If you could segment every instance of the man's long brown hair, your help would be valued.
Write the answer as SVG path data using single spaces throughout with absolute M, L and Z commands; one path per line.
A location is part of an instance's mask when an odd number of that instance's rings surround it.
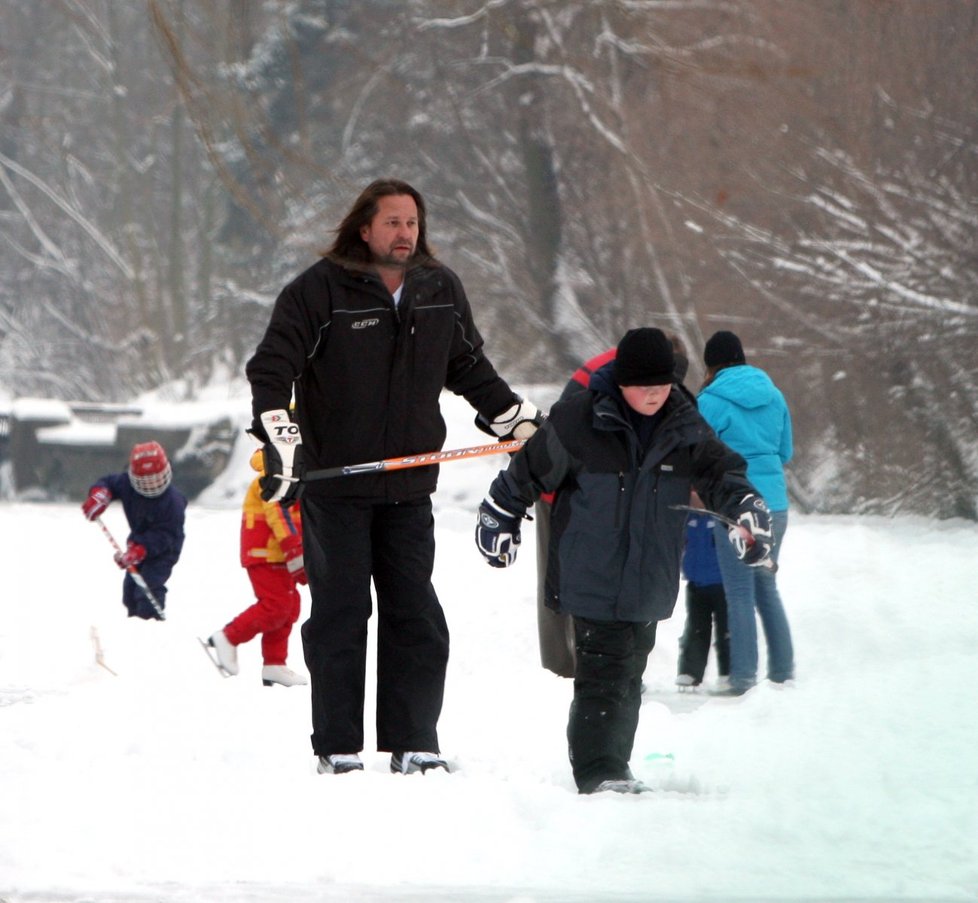
M 426 205 L 420 193 L 408 183 L 397 179 L 377 179 L 364 189 L 336 230 L 336 239 L 322 255 L 342 265 L 364 268 L 371 262 L 370 250 L 360 235 L 361 228 L 369 224 L 378 211 L 380 198 L 388 196 L 405 195 L 411 196 L 416 203 L 418 214 L 418 241 L 411 263 L 422 263 L 433 259 L 434 255 L 427 242 Z

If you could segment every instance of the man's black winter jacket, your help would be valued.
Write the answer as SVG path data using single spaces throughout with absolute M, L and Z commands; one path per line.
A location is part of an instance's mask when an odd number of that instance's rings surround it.
M 462 284 L 453 271 L 431 260 L 407 270 L 398 308 L 378 275 L 348 269 L 323 258 L 284 288 L 277 300 L 266 332 L 245 370 L 252 387 L 255 432 L 262 437 L 260 415 L 265 411 L 288 408 L 295 383 L 297 412 L 306 471 L 349 465 L 439 450 L 447 434 L 438 398 L 444 387 L 462 396 L 481 414 L 490 420 L 516 401 L 514 394 L 486 357 Z M 437 465 L 390 472 L 349 476 L 310 482 L 304 491 L 327 497 L 376 501 L 401 501 L 426 496 L 436 489 Z
M 747 479 L 745 459 L 721 442 L 679 388 L 674 386 L 662 410 L 661 419 L 644 454 L 617 387 L 606 393 L 593 390 L 608 367 L 593 377 L 590 390 L 555 403 L 546 421 L 491 485 L 490 494 L 503 508 L 521 513 L 543 493 L 557 491 L 552 517 L 546 588 L 546 605 L 569 614 L 596 620 L 644 622 L 669 618 L 677 600 L 686 515 L 670 506 L 689 504 L 691 488 L 696 490 L 708 508 L 730 514 L 746 493 L 757 492 Z

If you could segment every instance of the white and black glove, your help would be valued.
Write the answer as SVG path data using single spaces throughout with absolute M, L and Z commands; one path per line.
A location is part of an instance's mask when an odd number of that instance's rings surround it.
M 287 504 L 298 498 L 302 488 L 302 441 L 298 425 L 292 422 L 287 411 L 282 409 L 261 413 L 260 420 L 268 440 L 263 447 L 264 476 L 260 477 L 261 497 L 266 501 L 279 501 Z
M 545 419 L 545 415 L 536 408 L 531 402 L 517 398 L 517 402 L 495 416 L 492 421 L 479 415 L 476 419 L 476 423 L 483 431 L 496 436 L 505 441 L 516 439 L 527 440 L 533 435 Z
M 518 549 L 521 542 L 520 529 L 521 516 L 508 511 L 497 504 L 491 497 L 487 496 L 480 505 L 475 535 L 476 544 L 481 554 L 491 566 L 499 568 L 507 567 L 515 562 Z
M 773 546 L 773 536 L 769 511 L 763 499 L 755 494 L 749 494 L 741 500 L 732 517 L 737 525 L 728 527 L 728 536 L 735 549 L 738 556 L 748 566 L 767 566 Z

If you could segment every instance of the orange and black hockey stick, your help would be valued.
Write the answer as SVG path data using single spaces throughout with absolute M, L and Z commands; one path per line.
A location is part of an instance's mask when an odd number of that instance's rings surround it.
M 303 475 L 302 482 L 306 482 L 330 478 L 405 469 L 518 451 L 527 441 L 514 439 L 495 443 L 390 458 L 366 463 L 333 467 L 310 471 Z

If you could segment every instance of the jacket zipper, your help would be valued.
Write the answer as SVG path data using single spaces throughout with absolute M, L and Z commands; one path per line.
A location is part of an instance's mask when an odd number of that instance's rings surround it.
M 616 501 L 614 524 L 615 530 L 621 527 L 621 513 L 622 501 L 625 489 L 624 475 L 623 472 L 619 472 L 618 477 L 619 489 Z

